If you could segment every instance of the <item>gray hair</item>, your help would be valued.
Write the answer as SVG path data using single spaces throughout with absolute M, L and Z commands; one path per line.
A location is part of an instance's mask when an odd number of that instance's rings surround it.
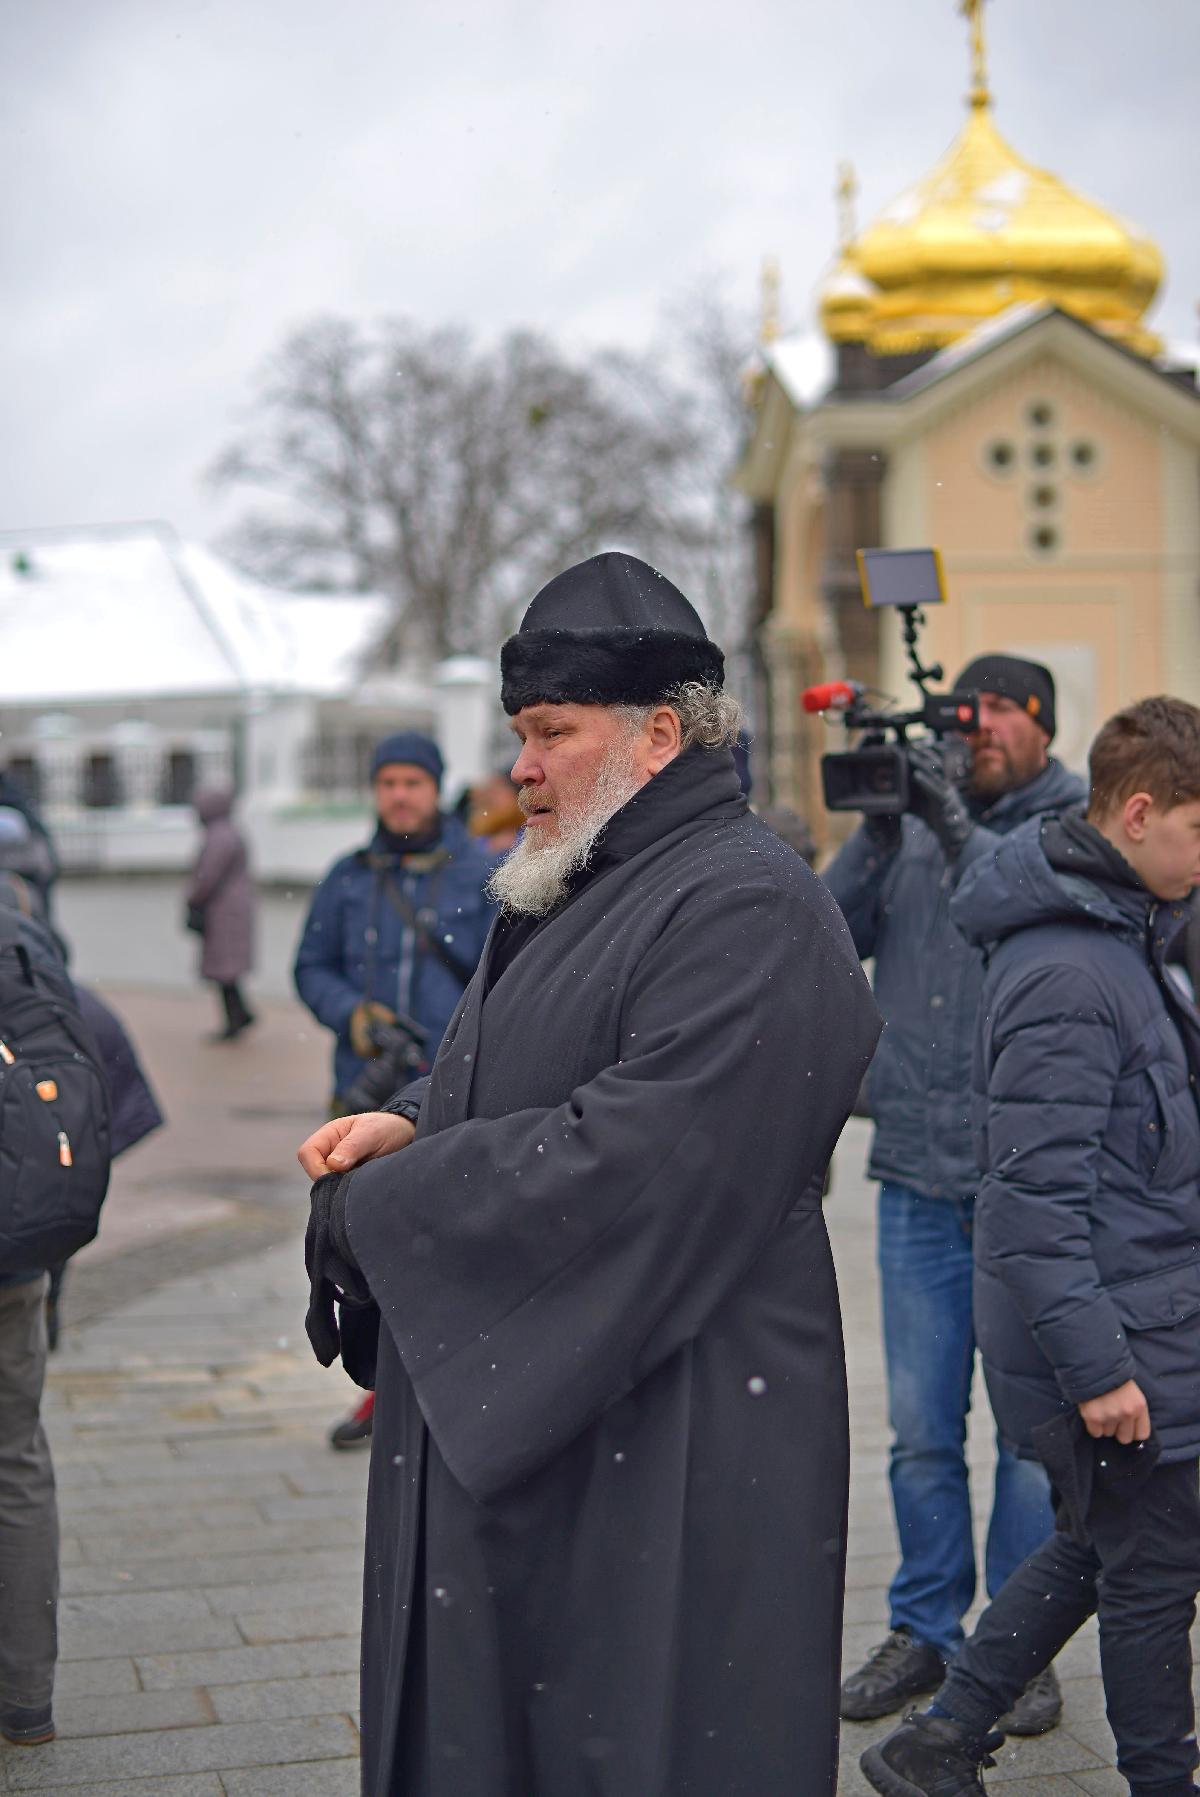
M 733 745 L 742 724 L 742 708 L 733 694 L 698 681 L 690 681 L 671 689 L 654 705 L 621 705 L 613 708 L 627 721 L 631 735 L 640 730 L 658 706 L 666 706 L 675 711 L 680 719 L 683 750 L 696 745 L 711 748 Z

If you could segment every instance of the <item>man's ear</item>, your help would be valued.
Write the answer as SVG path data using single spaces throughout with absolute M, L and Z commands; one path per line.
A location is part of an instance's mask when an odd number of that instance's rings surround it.
M 1132 841 L 1139 843 L 1144 840 L 1150 815 L 1154 808 L 1154 800 L 1148 793 L 1138 792 L 1128 798 L 1122 808 L 1122 822 L 1127 834 Z
M 644 727 L 644 733 L 648 743 L 647 770 L 652 774 L 658 772 L 680 753 L 682 746 L 682 728 L 678 714 L 671 707 L 663 705 L 656 708 L 649 717 Z

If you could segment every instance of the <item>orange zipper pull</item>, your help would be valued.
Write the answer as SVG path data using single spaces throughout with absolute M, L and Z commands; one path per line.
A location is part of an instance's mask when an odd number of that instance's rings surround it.
M 60 1165 L 66 1168 L 73 1167 L 73 1156 L 70 1142 L 66 1132 L 60 1130 L 58 1134 L 59 1156 Z

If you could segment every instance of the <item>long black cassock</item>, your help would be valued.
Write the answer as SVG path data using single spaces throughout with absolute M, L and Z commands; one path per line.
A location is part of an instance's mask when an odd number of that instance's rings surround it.
M 362 1688 L 363 1788 L 372 1797 L 822 1797 L 834 1791 L 848 1461 L 845 1378 L 837 1293 L 820 1202 L 822 1175 L 875 1044 L 880 1021 L 839 912 L 805 864 L 746 810 L 728 752 L 693 749 L 666 767 L 609 823 L 591 870 L 564 906 L 535 928 L 500 924 L 440 1050 L 412 1146 L 349 1175 L 348 1235 L 378 1307 L 342 1318 L 346 1364 L 368 1382 L 378 1334 L 377 1393 L 368 1505 Z

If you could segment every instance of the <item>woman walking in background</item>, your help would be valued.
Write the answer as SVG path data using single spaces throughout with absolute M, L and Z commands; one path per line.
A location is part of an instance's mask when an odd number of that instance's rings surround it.
M 202 935 L 201 976 L 219 986 L 226 1021 L 213 1040 L 230 1042 L 254 1022 L 238 983 L 252 969 L 256 896 L 243 837 L 231 817 L 234 795 L 231 788 L 201 789 L 192 802 L 204 830 L 204 839 L 187 895 L 187 927 Z

